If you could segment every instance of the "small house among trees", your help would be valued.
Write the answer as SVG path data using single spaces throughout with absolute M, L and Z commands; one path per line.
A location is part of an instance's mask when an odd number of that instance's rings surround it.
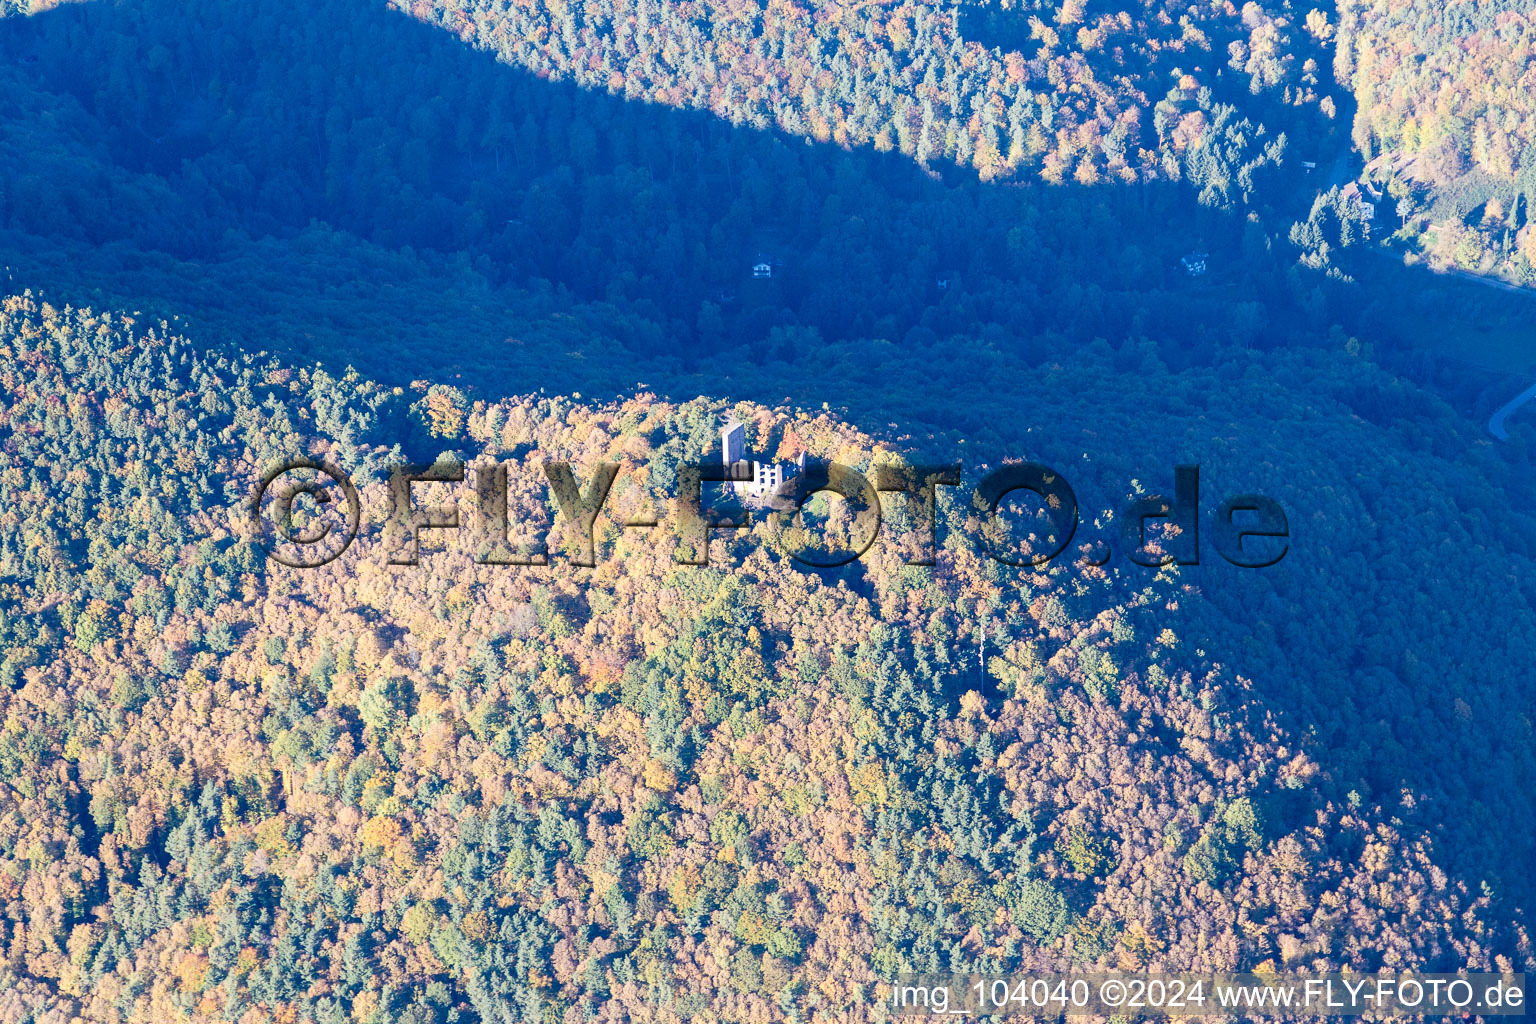
M 1352 205 L 1360 221 L 1368 223 L 1374 220 L 1376 209 L 1376 203 L 1369 198 L 1358 183 L 1352 182 L 1341 191 L 1341 198 Z M 1372 198 L 1379 198 L 1380 193 L 1376 192 Z

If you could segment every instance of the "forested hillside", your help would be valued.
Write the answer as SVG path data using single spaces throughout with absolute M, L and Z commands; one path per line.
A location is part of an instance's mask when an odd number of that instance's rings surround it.
M 643 0 L 638 3 L 398 4 L 521 67 L 624 97 L 712 111 L 732 123 L 901 153 L 925 165 L 937 162 L 973 169 L 983 180 L 1039 177 L 1054 183 L 1175 179 L 1215 161 L 1242 136 L 1209 121 L 1210 105 L 1191 103 L 1201 88 L 1209 95 L 1227 65 L 1246 76 L 1244 92 L 1261 95 L 1273 110 L 1318 104 L 1330 117 L 1335 110 L 1308 39 L 1286 6 L 1191 5 L 1175 10 L 1159 5 L 1027 4 L 996 0 L 950 6 L 909 2 L 820 7 L 789 2 L 719 4 Z
M 1418 2 L 1399 4 L 1345 0 L 1341 4 L 1336 69 L 1339 80 L 1351 86 L 1359 103 L 1352 134 L 1372 176 L 1388 191 L 1381 205 L 1390 231 L 1401 229 L 1401 241 L 1412 251 L 1424 250 L 1439 264 L 1499 276 L 1522 285 L 1536 284 L 1536 227 L 1531 226 L 1530 201 L 1536 189 L 1536 103 L 1533 99 L 1533 5 L 1523 0 L 1481 0 L 1469 3 Z
M 0 318 L 5 354 L 5 680 L 0 696 L 0 883 L 9 890 L 3 933 L 6 1014 L 123 1019 L 453 1020 L 562 1019 L 568 1008 L 638 1019 L 860 1017 L 896 971 L 1058 968 L 1509 968 L 1530 951 L 1485 895 L 1446 875 L 1407 794 L 1383 806 L 1344 794 L 1305 736 L 1290 735 L 1243 663 L 1262 648 L 1214 658 L 1199 648 L 1190 582 L 1170 573 L 1074 566 L 1003 576 L 979 554 L 976 519 L 951 497 L 941 503 L 946 545 L 934 569 L 903 567 L 896 543 L 881 544 L 844 577 L 810 574 L 776 553 L 769 528 L 725 544 L 718 568 L 676 566 L 670 515 L 651 536 L 600 523 L 597 569 L 484 567 L 453 541 L 415 567 L 387 565 L 371 524 L 351 553 L 319 571 L 282 570 L 252 546 L 244 505 L 259 468 L 277 453 L 299 451 L 368 464 L 371 434 L 409 397 L 311 370 L 199 350 L 161 325 L 12 298 Z M 535 466 L 546 457 L 627 464 L 615 508 L 634 508 L 674 459 L 706 455 L 721 405 L 519 399 L 466 407 L 416 402 L 421 425 L 443 444 L 513 462 L 513 521 L 550 522 Z M 828 418 L 738 405 L 761 449 L 783 444 L 864 464 L 900 458 L 889 445 Z M 993 650 L 983 677 L 973 654 L 983 619 Z M 383 485 L 372 484 L 364 507 L 384 508 Z
M 1444 181 L 1412 172 L 1388 106 L 1414 94 L 1365 54 L 1399 45 L 1400 9 L 1099 3 L 420 3 L 130 0 L 27 8 L 0 29 L 0 744 L 0 1021 L 159 1021 L 868 1020 L 879 982 L 905 970 L 1534 968 L 1526 924 L 1536 891 L 1536 702 L 1527 680 L 1536 631 L 1536 428 L 1515 416 L 1507 445 L 1488 442 L 1478 420 L 1512 383 L 1424 353 L 1423 335 L 1471 354 L 1493 309 L 1522 369 L 1529 301 L 1366 259 L 1396 215 L 1385 203 L 1372 224 L 1349 190 L 1351 124 L 1397 151 L 1372 173 L 1426 223 L 1459 224 L 1516 260 L 1527 210 L 1518 157 L 1510 175 L 1471 153 Z M 677 566 L 672 497 L 684 461 L 716 458 L 724 417 L 740 418 L 756 458 L 964 464 L 967 484 L 1010 458 L 1060 469 L 1082 502 L 1081 542 L 1109 541 L 1110 563 L 1015 571 L 990 560 L 968 489 L 941 489 L 938 565 L 903 565 L 912 520 L 891 502 L 882 541 L 850 568 L 816 573 L 785 559 L 770 523 L 717 543 L 712 567 Z M 592 569 L 477 565 L 472 485 L 462 486 L 466 530 L 429 539 L 420 567 L 387 566 L 379 537 L 386 465 L 446 457 L 511 463 L 511 516 L 537 533 L 563 523 L 539 468 L 544 459 L 623 464 Z M 1126 500 L 1170 489 L 1174 464 L 1199 462 L 1203 509 L 1244 491 L 1280 500 L 1292 526 L 1288 556 L 1269 570 L 1238 569 L 1204 546 L 1198 567 L 1133 566 L 1115 539 Z M 324 456 L 356 472 L 370 520 L 353 550 L 318 570 L 284 570 L 255 543 L 244 504 L 265 469 L 298 455 Z M 1464 6 L 1413 23 L 1450 46 L 1472 16 Z M 663 519 L 648 532 L 618 524 L 646 504 Z
M 1536 137 L 1533 133 L 1532 9 L 1529 3 L 1494 0 L 1449 5 L 1425 2 L 1398 4 L 1345 0 L 1340 9 L 1339 76 L 1354 87 L 1360 107 L 1354 131 L 1367 160 L 1385 150 L 1426 161 L 1428 173 L 1445 183 L 1476 167 L 1506 181 L 1520 180 L 1525 188 L 1536 169 Z
M 463 46 L 455 37 L 364 0 L 322 0 L 299 25 L 259 0 L 210 0 L 190 5 L 152 2 L 78 5 L 29 19 L 8 38 L 4 215 L 7 228 L 50 241 L 17 247 L 44 252 L 64 241 L 89 241 L 94 261 L 142 266 L 137 259 L 113 260 L 119 247 L 210 263 L 233 257 L 249 239 L 292 238 L 319 222 L 386 248 L 459 254 L 459 267 L 496 285 L 536 278 L 660 323 L 668 339 L 638 339 L 651 352 L 683 340 L 713 350 L 723 339 L 757 344 L 775 325 L 813 324 L 823 337 L 907 332 L 939 300 L 942 280 L 982 305 L 965 318 L 1063 324 L 1076 303 L 1061 293 L 1073 285 L 1146 292 L 1174 282 L 1187 247 L 1263 252 L 1262 232 L 1235 213 L 1249 199 L 1257 211 L 1291 194 L 1282 135 L 1193 83 L 1152 98 L 1120 146 L 1138 168 L 1136 194 L 1082 186 L 1050 191 L 982 185 L 975 169 L 934 155 L 928 164 L 950 168 L 954 182 L 936 181 L 906 154 L 819 144 L 811 132 L 756 131 L 740 111 L 728 118 L 610 94 L 547 63 L 506 64 Z M 1042 69 L 1011 85 L 970 79 L 943 48 L 927 60 L 957 108 L 1009 109 L 1051 140 L 1051 146 L 1079 144 Z M 780 263 L 772 286 L 747 285 L 748 268 L 760 252 Z M 873 95 L 908 96 L 930 73 L 862 89 Z M 852 67 L 852 41 L 823 57 L 829 68 Z M 968 137 L 935 121 L 924 138 Z M 509 39 L 540 36 L 508 26 Z M 827 107 L 840 123 L 854 114 Z
M 1075 349 L 1078 338 L 1149 339 L 1172 366 L 1202 360 L 1229 340 L 1260 345 L 1311 343 L 1335 324 L 1383 337 L 1403 311 L 1399 302 L 1332 294 L 1298 259 L 1287 232 L 1311 200 L 1310 181 L 1268 120 L 1267 91 L 1256 98 L 1231 74 L 1154 104 L 1183 125 L 1158 144 L 1159 113 L 1143 112 L 1140 142 L 1161 170 L 1126 184 L 1002 184 L 934 156 L 926 169 L 909 155 L 733 125 L 729 118 L 574 85 L 557 65 L 496 61 L 446 33 L 367 0 L 320 0 L 300 25 L 260 0 L 207 0 L 191 5 L 147 2 L 71 5 L 8 23 L 0 82 L 0 224 L 16 281 L 46 280 L 70 299 L 189 317 L 233 340 L 326 360 L 338 374 L 350 363 L 392 383 L 455 372 L 510 393 L 519 389 L 504 342 L 514 338 L 518 365 L 562 390 L 608 390 L 646 379 L 626 365 L 637 356 L 682 373 L 799 362 L 840 341 L 945 339 L 956 333 L 1024 339 L 1036 358 Z M 1346 231 L 1329 221 L 1305 241 L 1334 271 L 1348 270 Z M 1049 68 L 1016 86 L 1039 116 L 1054 103 Z M 1209 253 L 1207 279 L 1191 282 L 1179 262 L 1191 250 Z M 968 104 L 984 95 L 954 67 L 941 79 Z M 771 282 L 750 277 L 759 253 L 776 262 Z M 771 382 L 753 396 L 775 401 L 785 393 Z M 936 49 L 928 68 L 951 67 Z

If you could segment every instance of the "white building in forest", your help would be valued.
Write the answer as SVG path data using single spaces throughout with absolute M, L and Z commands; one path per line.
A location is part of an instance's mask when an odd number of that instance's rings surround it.
M 1344 187 L 1341 193 L 1344 200 L 1352 205 L 1368 230 L 1376 215 L 1377 204 L 1380 200 L 1382 193 L 1367 181 L 1363 183 L 1353 182 Z
M 741 497 L 757 500 L 768 498 L 784 481 L 794 478 L 805 471 L 806 455 L 802 452 L 794 464 L 770 464 L 754 460 L 750 461 L 750 477 L 745 480 L 737 480 L 726 483 L 725 487 Z M 722 462 L 726 468 L 748 464 L 745 447 L 745 425 L 734 421 L 721 428 Z

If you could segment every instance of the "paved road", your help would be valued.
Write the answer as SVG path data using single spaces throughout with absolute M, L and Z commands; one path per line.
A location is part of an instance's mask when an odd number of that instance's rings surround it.
M 1335 186 L 1344 186 L 1355 177 L 1351 172 L 1352 163 L 1355 156 L 1352 143 L 1347 143 L 1332 163 L 1327 181 L 1324 189 Z
M 1500 441 L 1508 440 L 1509 435 L 1505 425 L 1507 418 L 1521 406 L 1536 397 L 1536 384 L 1533 384 L 1495 412 L 1489 421 L 1488 428 L 1491 434 Z

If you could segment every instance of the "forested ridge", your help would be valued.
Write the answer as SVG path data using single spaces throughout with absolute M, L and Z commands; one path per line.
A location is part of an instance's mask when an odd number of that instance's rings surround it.
M 1342 792 L 1304 738 L 1289 738 L 1242 664 L 1202 650 L 1193 582 L 1174 573 L 1070 566 L 1004 576 L 981 553 L 974 514 L 950 497 L 940 505 L 948 541 L 934 569 L 904 567 L 898 542 L 879 544 L 850 576 L 821 578 L 777 555 L 768 534 L 717 543 L 718 568 L 675 566 L 669 516 L 650 538 L 617 527 L 672 460 L 706 455 L 721 405 L 638 400 L 605 407 L 555 398 L 460 405 L 430 390 L 394 413 L 464 454 L 511 460 L 513 521 L 548 524 L 551 503 L 534 469 L 546 457 L 629 466 L 600 531 L 597 569 L 482 567 L 454 540 L 416 566 L 391 566 L 367 543 L 322 570 L 281 570 L 253 546 L 244 506 L 259 466 L 281 452 L 303 451 L 370 467 L 386 456 L 370 435 L 408 396 L 308 369 L 201 351 L 162 325 L 15 298 L 5 305 L 7 471 L 5 725 L 1 731 L 7 1016 L 48 1012 L 100 1019 L 491 1020 L 587 1013 L 665 1019 L 862 1015 L 894 972 L 1153 966 L 1162 969 L 1509 968 L 1529 952 L 1486 895 L 1445 874 L 1407 793 L 1385 806 Z M 736 405 L 762 448 L 777 443 L 866 465 L 900 455 L 830 418 Z M 993 645 L 984 678 L 972 654 L 983 618 Z M 384 508 L 383 484 L 365 486 L 366 508 Z M 911 527 L 896 509 L 886 529 L 897 540 Z
M 1510 385 L 1419 351 L 1424 332 L 1472 353 L 1491 309 L 1516 342 L 1529 336 L 1528 311 L 1361 255 L 1392 228 L 1333 179 L 1382 95 L 1329 64 L 1392 12 L 1220 4 L 421 3 L 315 0 L 301 16 L 267 0 L 134 1 L 16 10 L 0 37 L 0 569 L 0 1021 L 868 1020 L 881 983 L 901 971 L 1529 969 L 1535 767 L 1527 657 L 1536 633 L 1531 425 L 1494 446 L 1477 420 Z M 734 416 L 755 458 L 963 464 L 968 484 L 1007 459 L 1037 459 L 1063 472 L 1083 507 L 1079 542 L 1110 541 L 1110 563 L 1015 571 L 993 561 L 968 489 L 941 489 L 939 564 L 907 567 L 913 521 L 890 501 L 880 542 L 848 569 L 815 573 L 785 558 L 770 522 L 718 541 L 710 568 L 675 564 L 677 467 L 718 457 L 719 425 Z M 477 565 L 472 486 L 462 485 L 465 530 L 428 537 L 422 566 L 386 566 L 379 534 L 389 464 L 506 461 L 522 543 L 553 529 L 552 568 Z M 1247 491 L 1280 500 L 1293 531 L 1287 559 L 1265 571 L 1233 568 L 1205 545 L 1198 567 L 1132 566 L 1115 538 L 1127 499 L 1166 491 L 1185 462 L 1202 465 L 1202 508 Z M 245 505 L 263 471 L 301 454 L 353 470 L 370 517 L 355 548 L 321 570 L 291 571 L 265 559 Z M 1515 259 L 1528 206 L 1499 167 L 1434 182 L 1388 159 L 1380 185 L 1414 209 L 1448 203 Z M 623 465 L 590 571 L 567 564 L 543 460 Z M 647 506 L 663 517 L 649 532 L 618 525 Z

